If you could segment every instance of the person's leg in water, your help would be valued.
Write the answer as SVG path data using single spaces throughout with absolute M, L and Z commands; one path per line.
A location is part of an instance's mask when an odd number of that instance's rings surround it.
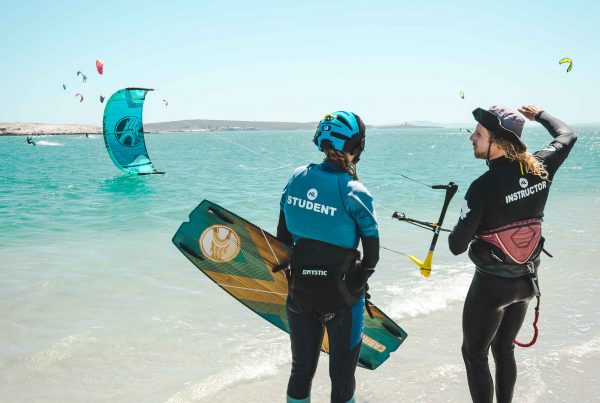
M 296 313 L 289 309 L 290 300 L 288 300 L 287 314 L 290 333 L 292 356 L 292 368 L 287 390 L 287 403 L 306 403 L 310 402 L 310 394 L 312 382 L 317 366 L 324 333 L 324 328 L 317 318 Z
M 488 354 L 490 346 L 502 328 L 502 337 L 498 339 L 498 352 L 502 350 L 502 357 L 506 356 L 507 337 L 514 333 L 511 340 L 511 344 L 516 334 L 514 327 L 518 323 L 519 328 L 522 323 L 523 319 L 515 320 L 516 311 L 506 310 L 513 302 L 525 300 L 533 294 L 527 278 L 508 279 L 481 273 L 476 271 L 464 304 L 463 317 L 463 344 L 462 349 L 472 401 L 477 402 L 493 402 L 494 387 L 488 363 Z M 510 379 L 510 365 L 506 358 L 502 358 L 500 373 L 496 375 L 501 377 L 502 388 L 506 386 L 505 376 Z M 516 368 L 513 376 L 516 380 Z M 507 311 L 511 314 L 506 317 Z M 508 324 L 503 325 L 506 319 Z M 512 390 L 508 393 L 512 396 Z M 502 365 L 505 361 L 507 365 Z
M 364 307 L 365 301 L 363 296 L 353 307 L 338 314 L 326 324 L 328 333 L 330 354 L 329 365 L 329 370 L 331 381 L 331 402 L 336 403 L 354 403 L 355 381 L 355 372 L 358 361 L 361 346 L 364 321 Z
M 523 278 L 518 285 L 518 296 L 526 300 L 517 302 L 506 307 L 502 322 L 491 345 L 492 354 L 496 365 L 496 371 L 495 375 L 496 387 L 495 385 L 497 403 L 504 403 L 511 402 L 517 377 L 517 368 L 514 353 L 514 341 L 523 323 L 526 314 L 529 301 L 532 297 L 532 293 L 533 287 L 528 287 L 529 279 Z
M 463 337 L 462 353 L 466 368 L 469 389 L 473 402 L 482 403 L 493 402 L 493 383 L 488 363 L 488 350 L 502 317 L 502 312 L 487 302 L 487 291 L 483 285 L 482 277 L 487 276 L 476 271 L 475 273 L 464 304 L 462 321 Z

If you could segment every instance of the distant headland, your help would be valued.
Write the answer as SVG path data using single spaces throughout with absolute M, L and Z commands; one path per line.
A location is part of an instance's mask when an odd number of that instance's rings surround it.
M 192 132 L 225 131 L 276 131 L 299 130 L 314 130 L 319 122 L 283 122 L 216 120 L 194 119 L 188 120 L 170 121 L 144 124 L 144 132 L 149 133 Z M 4 123 L 0 122 L 0 136 L 31 135 L 61 135 L 102 134 L 102 127 L 97 125 L 31 123 L 9 122 Z M 384 129 L 439 128 L 443 126 L 429 122 L 415 124 L 407 122 L 403 124 L 387 125 L 368 125 L 367 128 Z

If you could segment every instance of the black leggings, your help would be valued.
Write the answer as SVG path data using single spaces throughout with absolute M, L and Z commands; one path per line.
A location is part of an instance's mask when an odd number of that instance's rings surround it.
M 348 402 L 353 397 L 355 388 L 355 380 L 354 375 L 358 360 L 361 346 L 363 322 L 364 298 L 358 301 L 354 306 L 338 314 L 326 323 L 329 345 L 329 372 L 332 386 L 331 395 L 331 402 L 340 403 Z M 292 355 L 292 369 L 287 391 L 289 397 L 300 400 L 310 396 L 311 386 L 318 362 L 325 327 L 321 323 L 318 318 L 297 313 L 290 309 L 290 300 L 288 299 L 287 314 L 290 332 Z
M 488 352 L 491 347 L 496 366 L 496 397 L 498 403 L 511 402 L 517 375 L 517 370 L 514 355 L 514 340 L 524 320 L 529 301 L 535 295 L 530 277 L 508 278 L 498 277 L 476 271 L 465 301 L 462 320 L 463 334 L 462 352 L 466 368 L 470 393 L 474 403 L 493 402 L 494 385 L 488 363 Z

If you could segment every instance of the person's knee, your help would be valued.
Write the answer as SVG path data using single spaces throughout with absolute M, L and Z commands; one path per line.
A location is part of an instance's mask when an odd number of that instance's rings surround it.
M 316 367 L 312 367 L 311 365 L 293 365 L 291 373 L 291 378 L 297 383 L 304 385 L 308 385 L 309 389 L 313 378 L 316 371 Z
M 510 361 L 514 361 L 514 343 L 504 344 L 497 343 L 493 343 L 491 347 L 492 354 L 496 362 L 503 361 L 501 362 Z
M 474 349 L 469 347 L 467 344 L 463 343 L 461 350 L 465 364 L 471 366 L 488 365 L 488 355 L 486 350 Z

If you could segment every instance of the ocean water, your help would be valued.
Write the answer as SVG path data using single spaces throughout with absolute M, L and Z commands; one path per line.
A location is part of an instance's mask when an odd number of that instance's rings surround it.
M 283 401 L 291 364 L 288 336 L 243 307 L 203 275 L 169 241 L 191 210 L 206 197 L 274 233 L 276 225 L 280 192 L 296 166 L 321 160 L 308 131 L 148 134 L 145 140 L 156 168 L 167 173 L 163 176 L 128 177 L 116 169 L 107 155 L 101 136 L 50 136 L 37 138 L 37 146 L 28 146 L 24 137 L 0 137 L 0 402 L 274 402 Z M 577 127 L 579 139 L 571 155 L 556 176 L 546 210 L 544 233 L 553 259 L 545 258 L 540 272 L 542 296 L 539 340 L 534 348 L 517 349 L 519 377 L 515 394 L 515 402 L 588 402 L 600 400 L 600 309 L 600 227 L 600 127 Z M 467 402 L 469 395 L 460 349 L 462 305 L 474 270 L 466 255 L 452 257 L 442 234 L 435 253 L 433 274 L 426 280 L 406 257 L 384 250 L 371 285 L 373 300 L 410 334 L 406 342 L 376 371 L 356 370 L 358 402 Z M 357 172 L 376 200 L 383 247 L 424 257 L 432 233 L 389 218 L 396 209 L 416 218 L 435 221 L 443 200 L 443 194 L 401 177 L 406 175 L 430 184 L 456 182 L 460 189 L 449 209 L 446 226 L 451 227 L 458 218 L 462 198 L 470 182 L 487 169 L 481 160 L 474 160 L 467 133 L 456 129 L 369 130 L 366 150 Z M 313 402 L 329 402 L 328 358 L 323 354 L 313 386 Z M 538 149 L 550 142 L 550 137 L 540 126 L 530 125 L 524 135 L 531 149 Z M 531 338 L 532 306 L 519 339 Z

